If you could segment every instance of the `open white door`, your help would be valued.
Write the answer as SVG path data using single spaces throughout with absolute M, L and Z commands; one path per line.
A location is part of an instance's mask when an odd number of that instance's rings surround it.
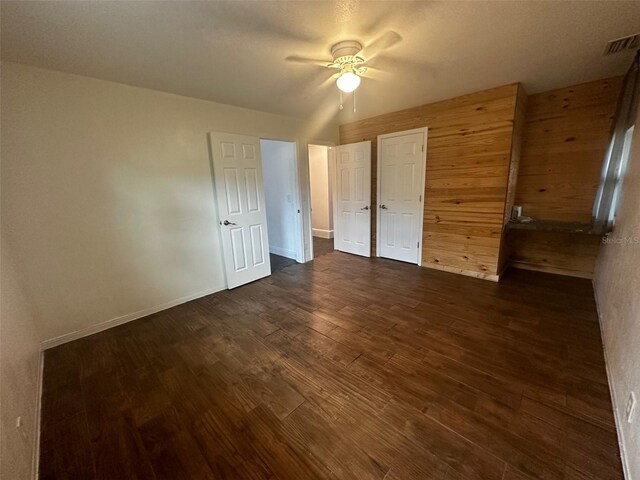
M 426 150 L 427 128 L 413 130 L 378 136 L 378 178 L 377 255 L 384 257 L 421 265 L 421 244 L 423 225 L 423 202 Z
M 371 217 L 370 213 L 371 191 L 371 141 L 356 143 L 338 146 L 336 160 L 336 197 L 336 218 L 334 218 L 334 248 L 340 251 L 369 257 L 371 246 Z
M 240 135 L 212 132 L 210 136 L 213 161 L 215 189 L 221 228 L 224 260 L 228 285 L 230 289 L 253 281 L 271 274 L 269 254 L 267 225 L 259 138 Z

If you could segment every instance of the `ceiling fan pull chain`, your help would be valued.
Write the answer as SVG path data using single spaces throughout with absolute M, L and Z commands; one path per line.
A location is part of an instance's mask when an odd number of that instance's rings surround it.
M 340 100 L 339 110 L 343 110 L 343 94 L 341 90 L 339 90 Z
M 356 110 L 356 93 L 354 89 L 353 94 L 353 111 L 355 114 Z

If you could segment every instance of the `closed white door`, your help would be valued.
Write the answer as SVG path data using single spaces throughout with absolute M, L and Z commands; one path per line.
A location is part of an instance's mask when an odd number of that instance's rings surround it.
M 259 139 L 255 137 L 223 133 L 210 133 L 214 172 L 214 179 L 222 239 L 224 261 L 228 285 L 230 289 L 253 281 L 271 274 L 266 213 Z
M 378 136 L 378 221 L 377 252 L 379 256 L 412 263 L 421 264 L 420 248 L 423 222 L 423 201 L 426 149 L 426 129 L 419 129 L 410 131 Z
M 371 237 L 371 142 L 368 141 L 338 146 L 336 158 L 336 214 L 334 220 L 334 248 L 340 251 L 370 257 Z

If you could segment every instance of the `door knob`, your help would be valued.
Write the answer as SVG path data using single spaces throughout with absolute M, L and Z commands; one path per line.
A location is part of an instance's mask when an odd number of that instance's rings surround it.
M 226 226 L 231 225 L 236 225 L 236 223 L 230 222 L 228 220 L 224 220 L 223 224 Z
M 387 209 L 387 206 L 383 204 L 381 204 L 380 207 L 382 209 Z
M 361 210 L 369 210 L 369 206 L 364 206 L 366 207 L 361 208 Z

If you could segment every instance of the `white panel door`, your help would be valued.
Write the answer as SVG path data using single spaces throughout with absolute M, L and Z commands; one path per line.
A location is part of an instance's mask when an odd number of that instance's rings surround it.
M 377 251 L 379 256 L 417 264 L 421 263 L 420 247 L 423 221 L 423 203 L 426 139 L 426 128 L 405 132 L 399 132 L 378 137 L 378 222 Z
M 215 189 L 222 235 L 223 252 L 228 288 L 234 288 L 271 274 L 262 169 L 259 138 L 223 133 L 210 133 L 213 161 Z
M 371 246 L 371 218 L 370 214 L 371 188 L 371 142 L 367 141 L 351 144 L 337 146 L 336 171 L 336 218 L 334 218 L 334 248 L 340 251 L 369 257 Z

